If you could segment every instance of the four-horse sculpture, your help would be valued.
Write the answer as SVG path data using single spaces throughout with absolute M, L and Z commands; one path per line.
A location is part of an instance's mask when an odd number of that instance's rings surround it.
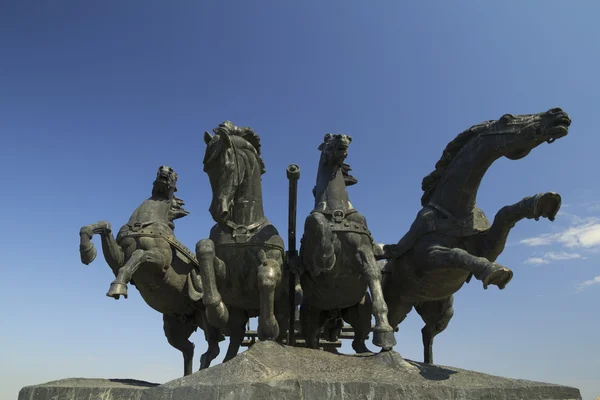
M 367 227 L 366 219 L 350 203 L 346 186 L 355 182 L 344 171 L 350 168 L 344 165 L 351 139 L 348 135 L 335 135 L 327 134 L 319 148 L 321 152 L 315 190 L 315 207 L 306 219 L 300 252 L 301 285 L 303 292 L 303 299 L 300 311 L 300 321 L 307 347 L 318 348 L 320 331 L 330 319 L 338 319 L 331 329 L 335 331 L 340 329 L 339 320 L 340 316 L 354 328 L 355 336 L 352 346 L 357 353 L 369 352 L 364 343 L 371 329 L 371 314 L 375 316 L 376 323 L 373 333 L 373 344 L 389 351 L 396 343 L 393 330 L 387 320 L 387 310 L 381 285 L 381 272 L 373 252 L 381 249 L 375 243 Z M 370 289 L 371 297 L 366 289 Z
M 375 317 L 373 344 L 389 351 L 395 344 L 394 331 L 414 307 L 426 323 L 422 331 L 425 363 L 433 363 L 432 345 L 434 337 L 445 329 L 453 315 L 453 295 L 473 276 L 482 282 L 485 290 L 491 284 L 503 289 L 514 275 L 511 270 L 495 262 L 503 250 L 509 233 L 519 220 L 543 217 L 553 221 L 560 208 L 562 197 L 552 192 L 538 194 L 501 209 L 491 224 L 476 204 L 477 192 L 484 175 L 494 161 L 504 156 L 513 160 L 522 158 L 543 142 L 549 143 L 568 134 L 570 117 L 558 107 L 544 113 L 515 116 L 508 114 L 496 121 L 488 121 L 471 127 L 448 144 L 434 171 L 423 179 L 422 207 L 407 234 L 395 245 L 384 246 L 383 251 L 374 241 L 364 217 L 352 207 L 346 187 L 357 183 L 345 161 L 351 137 L 327 134 L 319 149 L 321 153 L 316 185 L 313 191 L 316 206 L 306 220 L 299 256 L 300 288 L 295 289 L 301 294 L 300 323 L 307 348 L 318 348 L 321 330 L 335 341 L 346 320 L 356 332 L 352 346 L 357 353 L 369 352 L 364 342 L 371 330 L 371 314 Z M 231 338 L 225 361 L 235 357 L 244 338 L 249 318 L 258 316 L 258 339 L 282 342 L 292 308 L 285 284 L 290 278 L 288 269 L 284 267 L 284 244 L 277 230 L 266 218 L 263 208 L 261 179 L 265 169 L 260 150 L 260 137 L 249 127 L 238 127 L 227 120 L 213 130 L 214 136 L 205 131 L 206 152 L 203 162 L 212 190 L 212 199 L 209 211 L 216 223 L 210 231 L 210 238 L 197 242 L 195 256 L 175 238 L 173 221 L 189 214 L 175 195 L 177 176 L 171 167 L 160 166 L 153 187 L 152 196 L 141 204 L 114 239 L 109 222 L 104 221 L 82 227 L 80 233 L 80 252 L 82 263 L 89 264 L 97 257 L 91 236 L 101 234 L 103 253 L 116 278 L 111 284 L 107 297 L 127 297 L 127 283 L 135 285 L 148 305 L 163 314 L 165 333 L 170 344 L 184 353 L 184 375 L 191 374 L 194 348 L 188 337 L 199 327 L 203 329 L 209 348 L 201 358 L 201 368 L 206 368 L 219 353 L 219 344 L 225 334 Z M 378 259 L 387 259 L 383 274 Z
M 453 296 L 472 276 L 483 282 L 484 289 L 493 284 L 503 289 L 513 276 L 512 270 L 494 262 L 504 249 L 508 235 L 519 220 L 543 217 L 553 221 L 560 208 L 561 196 L 551 192 L 528 197 L 515 204 L 503 207 L 496 215 L 492 225 L 476 204 L 476 197 L 482 178 L 494 161 L 504 156 L 512 160 L 523 158 L 534 148 L 545 142 L 550 142 L 567 135 L 571 119 L 562 109 L 555 108 L 543 113 L 526 115 L 504 115 L 498 120 L 478 124 L 458 135 L 446 148 L 434 171 L 423 179 L 422 188 L 424 192 L 421 201 L 423 206 L 407 234 L 395 245 L 384 246 L 384 258 L 391 258 L 384 268 L 383 288 L 389 311 L 388 317 L 392 326 L 397 327 L 414 307 L 426 324 L 422 331 L 425 363 L 433 363 L 432 346 L 434 337 L 445 329 L 453 315 Z
M 204 292 L 203 301 L 209 323 L 224 330 L 230 338 L 230 346 L 224 361 L 231 359 L 236 355 L 244 338 L 246 324 L 249 318 L 258 316 L 258 340 L 282 340 L 285 333 L 289 314 L 286 285 L 288 273 L 284 269 L 284 243 L 277 230 L 266 218 L 263 208 L 261 179 L 265 169 L 260 152 L 260 137 L 250 128 L 236 126 L 227 120 L 212 131 L 215 135 L 205 132 L 206 151 L 204 159 L 204 171 L 208 174 L 213 194 L 209 211 L 216 223 L 211 230 L 209 239 L 201 240 L 196 244 L 196 254 L 200 264 L 200 271 Z
M 117 299 L 122 295 L 127 299 L 127 283 L 134 284 L 147 304 L 157 311 L 163 314 L 164 332 L 170 344 L 184 354 L 184 375 L 192 374 L 194 344 L 188 340 L 192 333 L 199 327 L 203 329 L 208 345 L 208 350 L 201 358 L 201 368 L 207 368 L 212 360 L 219 355 L 219 341 L 223 340 L 220 331 L 207 323 L 202 302 L 202 285 L 197 272 L 198 263 L 193 254 L 175 238 L 173 221 L 189 214 L 183 207 L 183 201 L 175 196 L 177 176 L 173 169 L 167 166 L 160 166 L 154 183 L 151 197 L 143 202 L 132 214 L 127 224 L 123 225 L 115 239 L 112 234 L 111 225 L 105 221 L 82 227 L 80 231 L 80 251 L 81 261 L 86 265 L 91 263 L 96 257 L 96 249 L 91 241 L 93 234 L 100 234 L 104 257 L 116 277 L 110 286 L 107 296 Z

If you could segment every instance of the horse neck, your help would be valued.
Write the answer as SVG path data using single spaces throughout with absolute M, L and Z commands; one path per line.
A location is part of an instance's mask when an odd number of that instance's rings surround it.
M 158 198 L 153 196 L 143 202 L 132 214 L 128 223 L 131 224 L 138 222 L 162 222 L 169 223 L 168 214 L 171 204 L 171 199 Z
M 480 138 L 475 138 L 463 148 L 449 166 L 442 177 L 439 184 L 429 202 L 438 206 L 457 218 L 465 218 L 472 214 L 476 207 L 476 200 L 479 187 L 485 174 L 494 161 L 501 157 L 495 152 L 493 147 L 483 147 Z
M 244 181 L 238 187 L 234 199 L 234 204 L 232 216 L 232 220 L 235 224 L 248 226 L 265 219 L 263 204 L 262 187 L 262 181 L 261 170 L 258 164 L 246 167 L 246 172 Z
M 335 165 L 325 164 L 322 157 L 318 170 L 315 194 L 315 211 L 327 211 L 331 212 L 337 210 L 347 211 L 353 208 L 350 202 L 345 183 L 341 167 Z

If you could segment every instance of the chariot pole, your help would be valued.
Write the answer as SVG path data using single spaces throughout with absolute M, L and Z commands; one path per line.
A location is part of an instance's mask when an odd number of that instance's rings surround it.
M 297 280 L 298 254 L 296 247 L 296 225 L 297 203 L 297 185 L 300 175 L 300 169 L 298 165 L 294 164 L 290 164 L 287 168 L 287 177 L 289 181 L 289 203 L 288 226 L 288 241 L 287 262 L 289 274 L 289 324 L 287 345 L 291 346 L 295 346 L 295 335 L 296 297 L 295 289 Z

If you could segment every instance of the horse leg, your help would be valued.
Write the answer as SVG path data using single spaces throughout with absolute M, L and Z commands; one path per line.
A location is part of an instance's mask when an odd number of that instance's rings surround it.
M 413 303 L 403 299 L 399 299 L 393 302 L 387 301 L 388 309 L 388 317 L 390 324 L 397 333 L 398 330 L 398 326 L 405 320 L 407 316 L 413 308 Z
M 440 300 L 423 302 L 414 306 L 416 310 L 422 318 L 426 325 L 422 330 L 422 336 L 424 348 L 424 363 L 433 364 L 433 341 L 435 336 L 445 330 L 454 314 L 453 303 L 453 296 L 449 296 L 448 298 Z
M 203 330 L 205 339 L 207 343 L 207 351 L 200 356 L 200 370 L 208 368 L 213 360 L 220 354 L 219 342 L 224 340 L 221 330 L 212 326 L 208 323 L 205 311 L 198 311 L 197 316 L 199 319 L 200 326 Z
M 308 251 L 304 251 L 304 257 L 308 258 L 306 265 L 310 271 L 317 275 L 322 271 L 330 270 L 335 266 L 337 258 L 335 252 L 334 242 L 335 238 L 334 234 L 329 227 L 329 222 L 323 214 L 319 213 L 312 213 L 306 218 L 305 223 L 303 240 L 305 241 L 305 246 Z
M 382 286 L 384 294 L 384 298 L 388 307 L 388 320 L 393 329 L 397 332 L 399 324 L 402 323 L 413 308 L 413 303 L 409 301 L 403 295 L 403 291 L 398 288 L 402 275 L 401 273 L 406 266 L 404 263 L 403 259 L 398 259 L 389 261 L 391 268 L 389 270 L 385 268 L 382 274 Z M 399 261 L 404 264 L 398 265 Z
M 214 242 L 208 238 L 200 241 L 196 244 L 196 255 L 200 265 L 199 269 L 203 286 L 203 303 L 206 308 L 206 313 L 209 324 L 217 328 L 225 328 L 229 317 L 227 308 L 223 302 L 217 287 L 214 265 L 215 261 L 219 263 L 221 262 L 216 256 Z
M 492 262 L 485 258 L 476 256 L 460 248 L 453 248 L 425 243 L 418 243 L 414 249 L 413 262 L 424 270 L 432 270 L 448 268 L 453 269 L 461 269 L 472 273 L 476 279 L 481 280 L 485 290 L 490 285 L 496 285 L 502 290 L 509 283 L 514 273 L 509 269 L 497 263 Z
M 246 330 L 246 324 L 248 320 L 248 316 L 244 310 L 236 308 L 230 308 L 228 326 L 230 342 L 226 355 L 223 361 L 224 362 L 231 360 L 237 355 L 244 338 Z
M 139 268 L 142 264 L 151 264 L 161 266 L 165 265 L 166 261 L 164 256 L 158 248 L 154 248 L 150 250 L 144 250 L 138 249 L 134 251 L 129 259 L 122 268 L 120 268 L 115 280 L 111 284 L 107 296 L 117 299 L 122 295 L 127 298 L 127 285 L 131 280 L 133 275 Z
M 355 337 L 352 343 L 352 347 L 355 351 L 358 354 L 371 352 L 366 346 L 365 342 L 367 339 L 371 330 L 371 325 L 372 303 L 369 293 L 367 292 L 360 303 L 356 305 L 343 310 L 342 315 L 343 319 L 353 327 Z
M 385 351 L 391 350 L 396 343 L 396 341 L 393 330 L 388 320 L 388 308 L 384 299 L 382 287 L 382 276 L 380 267 L 376 261 L 372 250 L 365 251 L 360 247 L 357 256 L 366 276 L 372 299 L 372 311 L 375 318 L 375 326 L 373 330 L 373 344 L 381 348 Z
M 103 253 L 106 261 L 113 271 L 116 277 L 119 269 L 124 265 L 124 255 L 123 251 L 114 238 L 112 234 L 111 224 L 106 221 L 100 221 L 100 222 L 82 227 L 80 230 L 80 255 L 82 263 L 89 265 L 95 259 L 97 252 L 91 240 L 94 234 L 101 235 Z
M 274 260 L 268 259 L 261 249 L 261 263 L 258 267 L 257 272 L 258 286 L 260 294 L 260 311 L 258 325 L 258 337 L 260 341 L 269 340 L 276 340 L 279 336 L 279 326 L 275 316 L 275 289 L 281 281 L 281 265 Z
M 290 314 L 289 305 L 287 302 L 285 297 L 281 297 L 278 301 L 275 302 L 275 317 L 277 321 L 279 328 L 279 334 L 276 340 L 278 343 L 283 344 L 287 336 L 287 333 L 289 329 L 290 318 Z M 284 294 L 288 294 L 284 290 Z
M 476 255 L 484 257 L 491 261 L 495 261 L 504 249 L 509 233 L 516 223 L 525 218 L 530 219 L 543 217 L 553 221 L 560 208 L 561 202 L 561 198 L 557 193 L 549 192 L 540 194 L 530 197 L 526 197 L 517 203 L 502 208 L 497 212 L 492 225 L 489 230 L 475 237 L 474 252 Z
M 319 347 L 319 331 L 324 326 L 327 319 L 324 311 L 311 306 L 307 303 L 303 302 L 300 308 L 300 320 L 302 332 L 305 342 L 305 348 L 318 349 Z
M 184 360 L 184 376 L 191 375 L 193 366 L 194 344 L 188 339 L 195 330 L 196 326 L 192 324 L 188 324 L 184 323 L 172 316 L 163 315 L 164 331 L 166 337 L 170 345 L 182 352 Z

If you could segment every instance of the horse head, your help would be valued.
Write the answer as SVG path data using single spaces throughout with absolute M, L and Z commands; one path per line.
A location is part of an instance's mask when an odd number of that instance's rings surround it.
M 245 185 L 255 172 L 258 176 L 265 172 L 264 164 L 260 155 L 260 140 L 257 134 L 249 127 L 238 127 L 228 120 L 213 129 L 214 136 L 205 131 L 204 139 L 207 146 L 203 162 L 205 171 L 208 175 L 212 190 L 213 196 L 209 211 L 216 222 L 225 223 L 230 219 L 233 213 L 234 201 L 239 192 L 239 188 Z
M 321 164 L 342 168 L 345 160 L 348 154 L 348 149 L 352 139 L 349 135 L 341 134 L 333 134 L 327 133 L 324 137 L 324 142 L 317 148 L 322 152 L 321 159 Z
M 550 143 L 567 135 L 571 120 L 567 113 L 559 108 L 553 108 L 548 111 L 540 113 L 519 115 L 505 114 L 500 119 L 493 121 L 487 121 L 479 134 L 479 138 L 485 141 L 493 141 L 493 146 L 500 156 L 504 156 L 512 160 L 516 160 L 525 157 L 534 148 L 545 142 Z
M 169 200 L 173 198 L 174 194 L 177 190 L 176 186 L 178 177 L 174 170 L 170 167 L 165 165 L 161 165 L 158 169 L 155 180 L 153 183 L 152 196 L 155 197 L 166 200 Z
M 506 114 L 497 120 L 487 121 L 473 126 L 460 134 L 447 145 L 440 159 L 435 166 L 435 170 L 424 178 L 422 182 L 423 195 L 421 201 L 423 207 L 432 201 L 458 217 L 471 212 L 475 204 L 476 195 L 482 178 L 492 163 L 503 156 L 515 160 L 525 157 L 535 148 L 544 142 L 551 143 L 558 139 L 567 135 L 571 120 L 567 113 L 559 108 L 553 108 L 543 113 L 518 115 Z

